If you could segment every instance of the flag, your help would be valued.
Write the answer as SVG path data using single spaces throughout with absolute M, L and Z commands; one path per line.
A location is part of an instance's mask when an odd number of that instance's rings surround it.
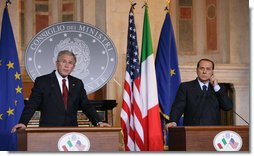
M 142 40 L 141 57 L 141 73 L 140 88 L 140 92 L 142 99 L 143 104 L 141 107 L 141 112 L 144 119 L 143 123 L 144 131 L 145 150 L 154 150 L 158 151 L 163 150 L 163 145 L 162 130 L 160 118 L 159 106 L 158 99 L 157 86 L 154 59 L 153 51 L 151 34 L 150 30 L 150 26 L 148 14 L 148 7 L 146 3 L 145 8 L 145 12 L 144 16 Z
M 124 136 L 125 150 L 130 151 L 139 151 L 144 149 L 144 128 L 142 124 L 143 122 L 143 117 L 141 112 L 141 108 L 142 104 L 140 93 L 140 67 L 139 60 L 138 56 L 139 56 L 136 32 L 133 9 L 132 5 L 129 12 L 129 23 L 128 27 L 127 46 L 126 67 L 126 71 L 124 85 L 123 100 L 121 112 L 121 125 L 123 132 Z
M 175 41 L 174 32 L 169 13 L 167 13 L 164 22 L 161 32 L 159 41 L 158 46 L 155 64 L 156 68 L 156 73 L 158 88 L 158 94 L 161 111 L 162 116 L 166 119 L 169 120 L 170 110 L 171 112 L 171 107 L 173 103 L 178 89 L 181 82 L 180 73 L 179 69 L 178 64 L 177 50 Z
M 180 73 L 179 69 L 178 64 L 177 50 L 175 40 L 173 27 L 171 21 L 170 14 L 167 12 L 161 32 L 159 41 L 158 46 L 155 64 L 156 68 L 156 75 L 158 87 L 158 91 L 159 103 L 161 111 L 161 115 L 163 116 L 161 124 L 164 128 L 165 120 L 169 120 L 170 113 L 171 109 L 173 103 L 178 89 L 181 82 Z M 165 141 L 167 146 L 168 140 L 168 134 L 166 134 L 166 139 Z M 181 125 L 182 125 L 182 119 L 176 124 Z M 164 135 L 163 131 L 162 134 Z
M 12 127 L 18 123 L 21 114 L 24 106 L 23 90 L 20 69 L 15 41 L 10 20 L 7 7 L 5 7 L 3 14 L 1 34 L 0 45 L 0 139 L 0 151 L 12 151 L 17 150 L 17 138 L 16 134 L 12 133 L 11 132 Z

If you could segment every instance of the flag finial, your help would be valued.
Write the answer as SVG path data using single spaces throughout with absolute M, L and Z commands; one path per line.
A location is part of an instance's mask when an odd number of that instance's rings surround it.
M 11 4 L 11 0 L 6 0 L 6 6 L 5 6 L 7 9 L 9 3 L 10 4 Z
M 148 7 L 148 3 L 147 5 L 148 1 L 149 0 L 144 0 L 144 6 L 143 4 L 142 9 L 144 7 Z
M 170 0 L 166 0 L 166 6 L 164 10 L 167 11 L 170 15 Z
M 130 4 L 131 4 L 131 8 L 134 9 L 136 9 L 133 7 L 137 4 L 132 2 L 134 1 L 133 0 L 129 0 Z
M 133 0 L 129 0 L 129 1 L 132 7 L 133 3 Z

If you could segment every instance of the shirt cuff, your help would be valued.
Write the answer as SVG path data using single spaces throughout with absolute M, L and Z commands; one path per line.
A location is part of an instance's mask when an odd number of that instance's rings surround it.
M 216 91 L 217 93 L 220 89 L 220 86 L 218 84 L 214 86 L 215 93 Z
M 103 122 L 99 122 L 98 121 L 97 126 L 101 126 L 99 125 L 103 123 Z

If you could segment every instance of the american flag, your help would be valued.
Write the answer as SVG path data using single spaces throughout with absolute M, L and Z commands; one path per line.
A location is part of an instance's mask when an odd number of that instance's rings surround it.
M 127 46 L 126 69 L 126 73 L 124 85 L 123 101 L 122 105 L 121 116 L 121 125 L 123 130 L 124 136 L 125 150 L 130 151 L 139 151 L 144 149 L 144 132 L 142 122 L 142 115 L 141 110 L 142 106 L 142 102 L 140 94 L 140 67 L 139 60 L 138 56 L 139 56 L 136 31 L 134 19 L 133 6 L 132 6 L 129 13 L 128 39 Z

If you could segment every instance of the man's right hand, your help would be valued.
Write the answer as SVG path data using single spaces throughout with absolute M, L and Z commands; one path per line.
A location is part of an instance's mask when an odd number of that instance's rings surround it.
M 168 129 L 168 128 L 172 127 L 176 127 L 178 125 L 174 122 L 169 122 L 171 123 L 167 123 L 165 126 L 166 132 Z
M 15 133 L 17 129 L 25 129 L 26 127 L 24 124 L 20 123 L 16 125 L 12 128 L 11 133 Z

